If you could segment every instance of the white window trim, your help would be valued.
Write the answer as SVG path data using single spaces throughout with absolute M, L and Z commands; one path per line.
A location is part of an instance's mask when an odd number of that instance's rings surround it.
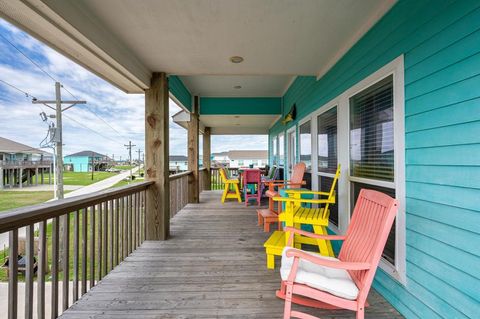
M 311 159 L 310 157 L 311 165 L 311 170 L 306 172 L 313 173 L 314 165 L 314 146 L 315 148 L 313 133 L 313 115 L 311 114 L 309 115 L 298 122 L 297 145 L 298 143 L 298 158 L 300 158 L 301 154 L 301 146 L 300 131 L 300 127 L 304 124 L 310 121 L 311 129 L 311 133 L 310 133 L 312 137 L 311 140 Z M 314 180 L 312 178 L 312 189 L 317 190 Z
M 286 163 L 285 168 L 288 175 L 290 179 L 290 176 L 289 167 L 291 163 L 289 163 L 290 157 L 290 136 L 293 132 L 295 139 L 295 143 L 294 148 L 298 148 L 297 147 L 297 126 L 295 125 L 286 131 Z M 294 161 L 293 165 L 296 163 L 297 159 L 297 150 L 295 149 L 294 152 L 294 156 L 295 154 L 293 161 Z
M 277 135 L 278 139 L 277 138 L 278 144 L 278 158 L 279 156 L 278 162 L 278 166 L 284 168 L 284 172 L 285 171 L 286 165 L 286 153 L 285 132 L 283 131 Z M 283 145 L 281 145 L 280 140 L 281 137 L 283 137 Z M 283 151 L 283 157 L 280 151 L 280 147 L 282 147 Z M 281 159 L 283 162 L 283 164 L 281 164 Z
M 351 196 L 350 187 L 350 182 L 360 182 L 383 187 L 394 188 L 399 205 L 399 209 L 396 220 L 396 233 L 395 266 L 381 258 L 380 268 L 404 285 L 406 284 L 406 233 L 405 210 L 405 123 L 404 72 L 404 57 L 401 55 L 375 72 L 342 93 L 298 122 L 298 131 L 303 123 L 311 120 L 312 148 L 312 178 L 312 188 L 318 191 L 318 176 L 327 174 L 318 172 L 317 127 L 317 116 L 337 105 L 337 162 L 342 165 L 340 178 L 338 182 L 339 208 L 339 228 L 332 224 L 328 225 L 331 229 L 344 234 L 347 230 L 350 219 Z M 395 149 L 394 156 L 394 182 L 373 180 L 350 176 L 349 133 L 350 122 L 349 107 L 349 98 L 390 75 L 393 75 L 394 99 L 394 145 Z

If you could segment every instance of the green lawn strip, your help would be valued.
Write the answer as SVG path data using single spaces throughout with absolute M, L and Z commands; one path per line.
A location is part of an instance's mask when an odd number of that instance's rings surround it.
M 65 185 L 79 185 L 84 186 L 92 184 L 105 179 L 116 175 L 116 173 L 108 172 L 94 172 L 93 177 L 93 181 L 91 172 L 71 172 L 65 171 L 63 180 Z
M 118 166 L 114 166 L 113 168 L 121 170 L 128 170 L 135 167 L 134 165 L 120 165 Z
M 69 279 L 73 281 L 73 262 L 74 254 L 73 250 L 74 236 L 74 214 L 70 213 L 69 255 Z M 90 257 L 91 250 L 90 248 L 92 236 L 91 227 L 91 213 L 89 210 L 87 217 L 87 254 L 86 258 L 87 268 L 87 279 L 90 279 L 90 266 L 91 262 Z M 100 216 L 98 210 L 95 214 L 95 277 L 98 281 L 98 271 L 99 267 L 98 254 L 98 228 Z M 51 270 L 52 260 L 52 223 L 47 223 L 47 250 L 48 268 Z M 79 216 L 79 278 L 82 277 L 81 271 L 82 257 L 82 221 L 81 223 L 83 211 L 80 211 Z M 0 250 L 0 265 L 3 265 L 5 261 L 3 257 L 8 256 L 8 248 Z M 0 269 L 0 282 L 8 281 L 5 269 Z M 47 281 L 51 281 L 51 271 L 44 277 Z M 24 281 L 24 277 L 20 272 L 18 277 L 19 281 Z M 109 223 L 108 241 L 110 241 L 110 236 L 111 226 Z M 63 272 L 59 272 L 59 280 L 63 280 Z M 38 231 L 36 231 L 34 236 L 38 236 Z M 120 241 L 121 239 L 121 232 L 120 234 Z
M 37 191 L 33 192 L 27 191 L 0 191 L 0 212 L 13 209 L 20 207 L 33 205 L 45 202 L 53 198 L 53 191 Z
M 119 187 L 128 185 L 134 183 L 142 182 L 145 181 L 144 178 L 140 178 L 138 177 L 133 180 L 134 181 L 122 180 L 120 181 L 114 185 L 109 188 L 112 188 Z

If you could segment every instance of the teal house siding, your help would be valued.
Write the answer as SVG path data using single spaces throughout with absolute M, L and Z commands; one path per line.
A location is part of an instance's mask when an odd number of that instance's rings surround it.
M 169 90 L 172 95 L 186 108 L 190 111 L 192 110 L 192 98 L 191 94 L 184 84 L 178 76 L 171 75 L 170 77 L 169 75 Z
M 276 114 L 281 114 L 281 98 L 274 97 L 236 98 L 214 97 L 200 97 L 200 114 L 209 115 L 213 115 L 220 114 L 218 115 L 244 114 L 248 115 L 263 114 L 271 115 Z
M 72 156 L 68 156 L 64 157 L 64 164 L 69 164 L 73 166 L 73 171 L 76 172 L 88 172 L 91 164 L 91 158 L 87 156 L 78 156 L 70 157 Z
M 377 271 L 374 287 L 407 318 L 480 318 L 480 99 L 480 2 L 471 0 L 453 1 L 401 0 L 343 56 L 334 67 L 319 80 L 314 77 L 298 77 L 283 96 L 283 109 L 288 110 L 295 102 L 297 106 L 297 120 L 287 126 L 277 123 L 270 131 L 271 136 L 287 129 L 306 116 L 397 57 L 403 54 L 405 67 L 406 227 L 406 285 L 399 283 L 382 270 Z

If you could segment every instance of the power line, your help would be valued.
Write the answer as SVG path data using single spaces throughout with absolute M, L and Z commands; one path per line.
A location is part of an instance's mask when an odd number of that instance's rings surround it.
M 114 142 L 119 143 L 119 141 L 115 140 L 114 139 L 103 134 L 87 126 L 71 117 L 65 114 L 64 115 L 65 117 L 71 120 L 79 125 L 84 128 L 93 132 L 102 137 L 106 139 L 108 139 Z
M 32 59 L 29 57 L 21 50 L 14 44 L 1 34 L 0 35 L 7 43 L 8 43 L 13 47 L 21 54 L 33 64 L 41 71 L 51 79 L 55 82 L 59 82 L 57 80 L 46 71 L 38 64 Z
M 0 78 L 0 82 L 1 82 L 10 87 L 24 94 L 27 98 L 30 97 L 34 99 L 36 99 L 36 97 L 25 91 L 19 88 L 14 85 L 7 82 L 1 79 Z

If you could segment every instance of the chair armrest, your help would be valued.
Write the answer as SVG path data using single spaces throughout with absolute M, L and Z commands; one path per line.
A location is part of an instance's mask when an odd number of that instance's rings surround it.
M 332 240 L 345 240 L 346 236 L 338 235 L 321 235 L 298 229 L 291 227 L 286 227 L 285 226 L 284 231 L 290 231 L 292 236 L 292 234 L 297 234 L 308 237 L 317 239 Z
M 350 270 L 366 270 L 371 268 L 371 264 L 364 262 L 351 262 L 335 261 L 329 260 L 309 254 L 303 251 L 295 249 L 288 249 L 286 252 L 286 256 L 289 257 L 299 258 L 305 260 L 307 260 L 318 265 L 319 265 L 331 268 Z
M 333 204 L 335 203 L 335 199 L 334 198 L 330 199 L 306 199 L 290 198 L 278 196 L 273 198 L 274 201 L 288 202 L 299 203 L 321 204 L 325 204 L 328 203 Z
M 328 196 L 331 194 L 328 192 L 324 192 L 301 190 L 289 189 L 285 189 L 286 193 L 297 194 L 308 194 L 319 195 Z

